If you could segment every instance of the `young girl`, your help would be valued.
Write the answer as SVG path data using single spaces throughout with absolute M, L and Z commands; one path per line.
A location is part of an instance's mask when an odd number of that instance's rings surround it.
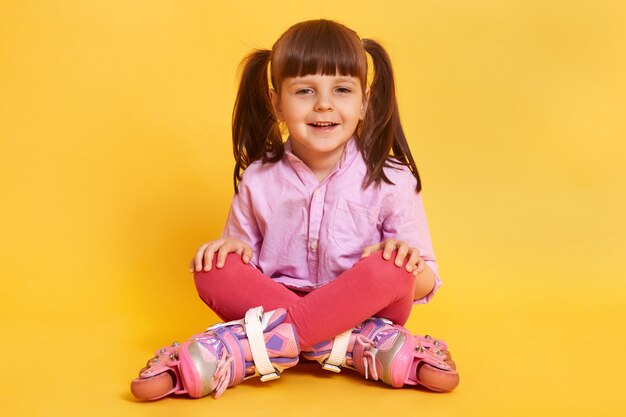
M 436 391 L 451 391 L 460 379 L 444 343 L 430 337 L 413 336 L 403 327 L 414 303 L 427 303 L 441 285 L 422 203 L 420 178 L 400 122 L 390 59 L 382 47 L 374 40 L 360 39 L 355 32 L 334 21 L 318 20 L 299 23 L 287 30 L 270 50 L 255 51 L 245 59 L 233 116 L 234 179 L 235 193 L 222 237 L 200 246 L 190 266 L 201 299 L 225 321 L 183 343 L 161 348 L 130 386 L 138 398 L 155 399 L 173 393 L 185 393 L 198 398 L 216 390 L 216 395 L 256 374 L 263 380 L 275 379 L 282 370 L 297 364 L 300 353 L 323 364 L 324 368 L 337 372 L 345 366 L 395 387 L 420 384 Z M 368 53 L 373 63 L 373 79 L 368 86 Z M 289 135 L 284 143 L 281 123 Z

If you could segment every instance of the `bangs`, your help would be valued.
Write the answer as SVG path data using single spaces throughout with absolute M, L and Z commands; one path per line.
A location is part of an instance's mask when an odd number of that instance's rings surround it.
M 271 77 L 274 88 L 278 87 L 284 78 L 312 75 L 319 73 L 323 75 L 336 75 L 358 77 L 364 90 L 367 76 L 367 60 L 365 51 L 357 34 L 346 27 L 335 22 L 324 20 L 314 20 L 300 23 L 290 28 L 275 44 L 271 64 Z

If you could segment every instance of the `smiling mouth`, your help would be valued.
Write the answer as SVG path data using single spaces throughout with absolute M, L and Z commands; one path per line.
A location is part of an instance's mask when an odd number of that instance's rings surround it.
M 333 127 L 338 125 L 338 123 L 330 122 L 315 122 L 311 123 L 308 123 L 308 125 L 313 127 L 320 128 L 324 128 Z

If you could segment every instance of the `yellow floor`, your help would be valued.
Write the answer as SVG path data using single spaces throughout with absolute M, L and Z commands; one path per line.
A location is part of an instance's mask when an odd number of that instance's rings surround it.
M 235 2 L 50 0 L 45 2 L 1 1 L 0 10 L 0 414 L 4 416 L 382 416 L 504 416 L 625 417 L 626 279 L 626 126 L 624 122 L 626 95 L 626 11 L 622 0 L 399 1 L 388 7 L 377 1 L 239 1 Z M 313 364 L 302 364 L 271 383 L 249 381 L 226 392 L 220 400 L 172 398 L 153 403 L 136 403 L 129 393 L 129 382 L 158 347 L 190 336 L 217 320 L 196 296 L 186 265 L 199 244 L 220 234 L 232 194 L 231 108 L 235 97 L 235 74 L 239 61 L 252 47 L 268 47 L 293 22 L 320 17 L 336 19 L 387 46 L 396 68 L 401 119 L 424 181 L 424 201 L 444 285 L 429 305 L 415 307 L 408 326 L 415 333 L 429 333 L 448 342 L 461 374 L 460 387 L 448 395 L 413 389 L 394 390 L 346 371 L 339 375 L 323 372 Z
M 567 416 L 624 416 L 623 376 L 626 367 L 620 359 L 624 344 L 624 317 L 620 301 L 611 296 L 604 305 L 575 306 L 586 301 L 573 298 L 568 306 L 563 304 L 552 309 L 532 309 L 532 301 L 507 303 L 500 301 L 477 308 L 471 305 L 457 306 L 434 304 L 414 315 L 408 327 L 443 336 L 450 345 L 461 374 L 461 384 L 454 393 L 438 394 L 418 389 L 394 390 L 376 382 L 366 381 L 358 374 L 346 371 L 338 375 L 323 371 L 314 363 L 305 363 L 285 372 L 280 380 L 266 383 L 250 381 L 228 391 L 219 399 L 168 398 L 154 403 L 137 403 L 129 393 L 128 382 L 156 347 L 170 342 L 201 320 L 195 319 L 178 326 L 168 320 L 158 332 L 160 308 L 152 306 L 149 318 L 125 317 L 120 311 L 100 314 L 45 315 L 15 321 L 3 331 L 11 336 L 10 343 L 3 348 L 4 365 L 3 406 L 12 415 L 34 416 L 99 415 L 166 416 L 214 414 L 268 416 L 311 416 L 327 413 L 334 415 L 400 415 L 404 413 L 434 416 L 462 415 L 467 416 L 503 415 L 520 416 L 552 415 Z M 197 311 L 183 308 L 181 314 Z
M 314 363 L 305 363 L 285 372 L 280 380 L 266 383 L 250 381 L 228 391 L 219 399 L 170 398 L 149 404 L 136 402 L 129 393 L 128 383 L 138 369 L 156 348 L 201 328 L 202 320 L 212 321 L 212 317 L 181 318 L 202 315 L 204 310 L 199 300 L 179 308 L 181 324 L 165 317 L 167 301 L 146 305 L 144 314 L 124 315 L 124 308 L 114 311 L 75 311 L 64 314 L 37 312 L 37 316 L 16 317 L 2 332 L 11 337 L 3 349 L 4 365 L 3 406 L 14 415 L 32 416 L 59 415 L 200 415 L 207 412 L 241 415 L 269 416 L 316 415 L 326 412 L 336 415 L 422 413 L 434 416 L 461 415 L 468 416 L 503 415 L 622 416 L 625 409 L 622 380 L 626 367 L 621 357 L 625 341 L 623 303 L 618 295 L 607 293 L 602 302 L 592 302 L 574 294 L 547 309 L 541 299 L 509 300 L 485 300 L 481 303 L 434 302 L 429 306 L 416 309 L 408 326 L 413 330 L 440 336 L 449 343 L 461 375 L 461 384 L 453 393 L 439 394 L 417 389 L 394 390 L 348 371 L 338 375 L 322 371 Z M 451 289 L 447 291 L 448 299 L 460 296 Z M 155 298 L 164 295 L 154 290 Z

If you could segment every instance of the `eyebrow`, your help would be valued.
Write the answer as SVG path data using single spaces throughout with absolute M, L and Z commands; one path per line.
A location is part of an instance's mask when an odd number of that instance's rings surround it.
M 356 77 L 350 77 L 344 76 L 339 78 L 338 81 L 345 82 L 349 82 L 358 83 L 358 78 Z
M 300 77 L 292 77 L 293 81 L 289 83 L 291 84 L 289 85 L 300 84 L 307 84 L 312 81 L 309 76 L 304 76 Z M 359 83 L 357 78 L 355 77 L 350 77 L 345 76 L 341 77 L 338 77 L 335 81 L 339 83 L 348 83 L 357 84 Z

